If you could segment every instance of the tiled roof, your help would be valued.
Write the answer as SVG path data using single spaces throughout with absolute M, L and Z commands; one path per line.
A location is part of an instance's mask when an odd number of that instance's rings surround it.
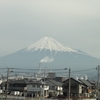
M 34 81 L 29 81 L 28 84 L 48 84 L 46 82 L 40 81 L 36 81 L 32 80 Z
M 58 82 L 54 80 L 51 79 L 46 81 L 49 83 L 51 83 L 57 86 L 62 86 L 62 83 Z
M 70 79 L 75 81 L 79 83 L 80 84 L 81 84 L 83 83 L 79 80 L 74 78 L 70 78 Z M 69 80 L 68 78 L 67 80 L 63 81 L 63 83 Z
M 25 79 L 21 80 L 11 80 L 8 82 L 12 84 L 16 83 L 23 84 L 27 84 L 28 82 L 28 80 L 23 80 Z
M 89 87 L 93 86 L 92 85 L 89 81 L 83 79 L 79 79 L 82 83 Z

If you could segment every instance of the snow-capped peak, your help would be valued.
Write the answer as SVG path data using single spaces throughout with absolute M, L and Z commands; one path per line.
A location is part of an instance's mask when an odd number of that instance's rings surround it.
M 58 42 L 52 38 L 50 37 L 45 37 L 41 39 L 36 42 L 28 47 L 27 50 L 30 51 L 34 51 L 46 49 L 44 50 L 50 50 L 51 52 L 54 51 L 59 52 L 57 51 L 64 52 L 77 52 L 77 51 L 73 49 Z

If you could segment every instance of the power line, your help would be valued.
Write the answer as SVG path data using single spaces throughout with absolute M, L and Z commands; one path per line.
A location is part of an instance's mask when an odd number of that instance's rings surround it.
M 72 71 L 73 72 L 81 72 L 91 70 L 96 69 L 97 68 L 92 68 L 90 69 L 86 69 L 82 70 Z
M 13 72 L 17 73 L 21 72 L 19 73 L 28 73 L 31 72 L 29 73 L 34 73 L 34 71 L 38 71 L 38 69 L 28 69 L 16 68 L 12 68 L 13 70 Z M 72 73 L 79 72 L 83 72 L 93 70 L 97 68 L 90 68 L 92 69 L 87 69 L 81 70 L 71 71 Z M 52 71 L 55 71 L 57 73 L 66 73 L 66 71 L 63 70 L 65 69 L 52 69 Z M 51 72 L 51 69 L 47 69 L 46 68 L 47 72 L 50 70 Z M 23 70 L 23 71 L 16 71 L 17 70 Z M 25 70 L 27 70 L 29 71 L 24 71 Z M 44 71 L 44 69 L 41 70 Z M 59 72 L 59 70 L 60 70 L 60 71 Z M 61 72 L 61 70 L 62 70 L 62 71 Z M 69 72 L 67 72 L 67 73 L 68 73 Z
M 38 69 L 30 69 L 16 68 L 10 68 L 13 69 L 14 74 L 15 73 L 33 73 L 38 72 Z M 77 73 L 84 72 L 96 69 L 97 68 L 90 68 L 92 69 L 87 69 L 79 70 L 71 71 L 71 73 Z M 54 71 L 56 73 L 68 73 L 67 69 L 65 72 L 64 68 L 62 69 L 52 69 L 52 71 Z M 48 73 L 48 71 L 51 71 L 51 69 L 46 69 Z M 1 69 L 8 69 L 6 68 L 0 68 Z M 44 71 L 44 69 L 41 70 Z M 19 72 L 19 70 L 20 70 L 20 71 Z M 22 72 L 22 70 L 23 70 L 23 71 Z M 28 71 L 25 71 L 26 70 Z M 44 73 L 44 72 L 43 71 L 43 73 Z
M 38 70 L 38 68 L 32 69 L 20 68 L 14 68 L 12 69 L 23 70 Z M 56 68 L 58 69 L 54 69 L 50 68 L 52 69 L 47 69 L 48 70 L 64 70 L 64 68 L 62 69 Z M 46 68 L 44 68 L 40 69 L 43 70 Z
M 23 68 L 12 68 L 10 69 L 17 70 L 38 70 L 38 68 L 33 69 L 29 68 L 31 69 Z M 73 71 L 72 72 L 84 71 L 93 70 L 91 69 L 95 69 L 97 68 L 92 68 L 90 69 L 86 69 Z M 52 69 L 48 69 L 46 70 L 51 70 L 49 71 L 54 70 L 54 71 L 57 70 L 55 71 L 60 70 L 66 70 L 63 68 L 59 69 L 59 68 L 54 69 L 50 68 Z M 8 69 L 6 68 L 0 68 L 1 69 Z M 46 69 L 44 68 L 40 69 L 42 70 Z

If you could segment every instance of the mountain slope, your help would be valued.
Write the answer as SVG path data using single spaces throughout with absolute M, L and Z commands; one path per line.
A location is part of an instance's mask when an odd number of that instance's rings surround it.
M 21 50 L 12 54 L 5 56 L 0 58 L 0 67 L 10 67 L 15 68 L 13 67 L 22 68 L 39 68 L 39 63 L 41 63 L 41 67 L 43 68 L 47 67 L 49 69 L 53 69 L 69 67 L 75 70 L 80 69 L 89 68 L 93 68 L 100 64 L 100 59 L 95 58 L 91 56 L 86 53 L 79 50 L 76 50 L 64 45 L 63 45 L 52 38 L 48 37 L 45 37 L 41 39 L 28 47 Z

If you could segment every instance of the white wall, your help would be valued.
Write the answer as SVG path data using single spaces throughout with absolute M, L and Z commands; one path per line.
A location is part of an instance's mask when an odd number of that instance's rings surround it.
M 37 87 L 36 84 L 34 88 L 32 84 L 29 85 L 27 85 L 27 91 L 42 91 L 40 90 L 44 88 L 44 90 L 49 90 L 49 86 L 45 86 L 44 84 L 44 87 L 39 87 L 41 86 Z

